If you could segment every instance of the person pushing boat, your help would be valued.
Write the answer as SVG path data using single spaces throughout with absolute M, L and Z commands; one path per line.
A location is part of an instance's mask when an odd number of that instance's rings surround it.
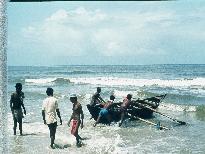
M 130 94 L 127 95 L 127 96 L 123 101 L 120 107 L 121 116 L 121 120 L 119 124 L 119 128 L 121 126 L 125 119 L 125 115 L 127 114 L 127 109 L 131 104 L 132 95 Z
M 104 117 L 105 117 L 109 124 L 111 123 L 111 118 L 109 113 L 109 109 L 112 107 L 115 97 L 116 96 L 112 95 L 111 94 L 110 99 L 107 103 L 105 103 L 103 108 L 100 110 L 99 115 L 96 121 L 93 126 L 95 127 L 100 121 L 101 118 Z
M 97 91 L 92 97 L 91 101 L 90 106 L 93 106 L 101 104 L 103 102 L 104 104 L 105 101 L 101 98 L 100 94 L 101 92 L 101 88 L 99 87 L 97 87 Z

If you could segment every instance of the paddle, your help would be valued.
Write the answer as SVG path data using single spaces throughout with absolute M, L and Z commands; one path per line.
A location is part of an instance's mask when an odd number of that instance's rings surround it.
M 171 117 L 169 117 L 169 116 L 157 111 L 156 110 L 144 105 L 140 103 L 143 107 L 147 108 L 157 113 L 170 119 L 181 124 L 182 125 L 186 125 L 186 122 L 175 119 Z
M 106 103 L 101 97 L 100 98 L 96 98 L 101 102 Z
M 155 126 L 159 126 L 160 130 L 163 129 L 169 130 L 170 129 L 164 126 L 158 125 L 158 124 L 144 119 L 136 116 L 134 116 L 129 113 L 128 114 L 128 115 L 135 118 L 136 119 L 140 120 L 144 122 Z

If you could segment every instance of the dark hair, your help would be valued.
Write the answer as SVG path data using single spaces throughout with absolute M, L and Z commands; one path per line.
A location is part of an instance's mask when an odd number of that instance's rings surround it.
M 132 97 L 131 93 L 130 95 L 129 93 L 127 96 L 127 99 L 131 99 Z
M 70 96 L 70 100 L 72 100 L 76 102 L 77 100 L 77 95 L 75 94 L 71 94 Z
M 97 91 L 101 91 L 101 87 L 97 87 Z
M 70 100 L 72 100 L 75 102 L 77 101 L 77 97 L 70 97 Z M 73 101 L 71 101 L 71 102 L 72 102 Z
M 47 88 L 46 92 L 48 96 L 54 95 L 53 94 L 53 89 L 51 88 Z
M 17 88 L 21 87 L 22 89 L 22 84 L 20 83 L 16 83 L 15 87 Z
M 110 97 L 110 100 L 114 100 L 115 98 L 114 94 L 113 96 L 112 94 Z

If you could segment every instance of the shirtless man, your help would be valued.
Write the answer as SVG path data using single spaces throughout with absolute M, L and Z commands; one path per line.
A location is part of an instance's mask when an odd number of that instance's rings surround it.
M 99 115 L 96 121 L 93 126 L 95 127 L 99 122 L 102 117 L 104 117 L 108 120 L 109 124 L 111 122 L 111 118 L 109 114 L 109 110 L 111 107 L 114 101 L 115 97 L 116 96 L 112 95 L 111 94 L 110 99 L 105 105 L 104 103 L 104 106 L 99 113 Z
M 104 101 L 101 97 L 100 95 L 101 89 L 100 87 L 97 87 L 97 91 L 92 97 L 90 105 L 93 106 L 101 104 L 103 102 L 104 104 Z
M 123 101 L 120 108 L 121 116 L 121 120 L 119 124 L 119 128 L 121 126 L 125 118 L 125 116 L 127 113 L 127 109 L 131 104 L 131 100 L 132 96 L 133 95 L 129 94 L 127 96 Z
M 13 129 L 14 131 L 14 135 L 16 135 L 17 121 L 19 124 L 20 135 L 22 135 L 22 121 L 23 115 L 21 106 L 22 108 L 23 106 L 25 116 L 26 114 L 26 110 L 23 103 L 23 101 L 24 97 L 25 99 L 24 94 L 22 91 L 22 84 L 20 83 L 16 83 L 16 92 L 12 93 L 10 101 L 10 106 L 13 117 L 14 125 Z
M 71 134 L 75 136 L 76 138 L 76 145 L 79 146 L 80 146 L 81 142 L 79 141 L 83 139 L 79 136 L 78 131 L 80 124 L 81 126 L 81 130 L 83 127 L 83 122 L 84 116 L 81 104 L 77 101 L 77 96 L 74 94 L 73 93 L 70 97 L 70 100 L 73 104 L 73 109 L 72 107 L 73 112 L 71 116 L 69 121 L 68 122 L 68 126 L 70 126 L 70 122 L 72 121 L 71 130 Z

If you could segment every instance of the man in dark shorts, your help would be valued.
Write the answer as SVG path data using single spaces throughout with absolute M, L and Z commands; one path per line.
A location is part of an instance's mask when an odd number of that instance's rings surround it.
M 58 106 L 57 99 L 53 97 L 53 89 L 51 88 L 47 88 L 46 92 L 48 96 L 43 102 L 42 110 L 42 114 L 44 122 L 44 124 L 47 124 L 49 128 L 50 132 L 51 144 L 50 146 L 53 150 L 54 147 L 55 149 L 54 144 L 55 137 L 57 125 L 57 121 L 56 112 L 60 120 L 60 124 L 62 125 L 62 122 L 59 109 Z
M 20 83 L 16 83 L 16 92 L 12 93 L 10 101 L 10 106 L 13 117 L 14 125 L 13 129 L 14 131 L 14 135 L 16 135 L 17 121 L 19 124 L 20 135 L 22 135 L 22 122 L 23 114 L 21 106 L 22 106 L 24 110 L 24 114 L 26 115 L 26 110 L 23 103 L 23 101 L 24 97 L 25 99 L 24 94 L 22 91 L 22 84 Z

